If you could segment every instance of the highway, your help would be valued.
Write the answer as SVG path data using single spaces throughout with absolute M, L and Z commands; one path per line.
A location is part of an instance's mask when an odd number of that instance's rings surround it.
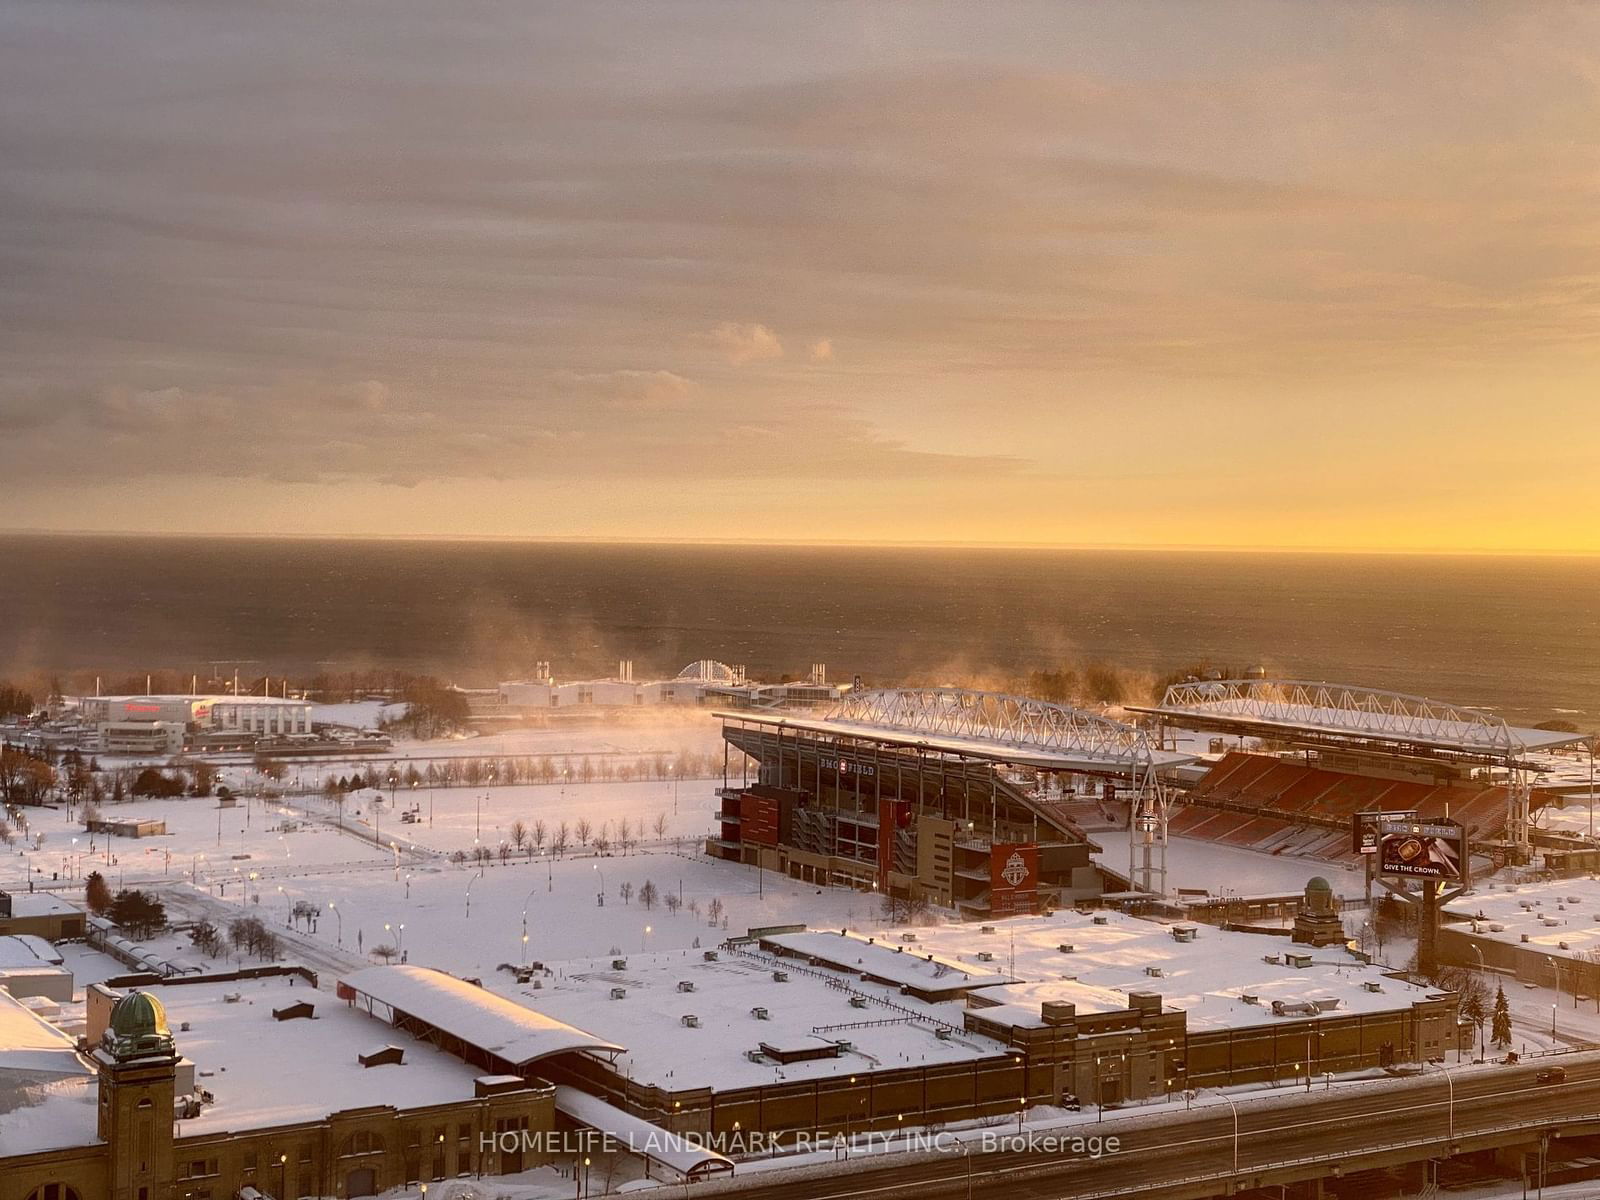
M 850 1164 L 745 1175 L 694 1188 L 697 1196 L 726 1190 L 756 1200 L 896 1200 L 900 1197 L 935 1200 L 1006 1196 L 1007 1200 L 1084 1200 L 1096 1196 L 1182 1197 L 1224 1192 L 1235 1169 L 1245 1183 L 1272 1166 L 1319 1157 L 1342 1163 L 1347 1173 L 1361 1168 L 1361 1155 L 1380 1155 L 1384 1148 L 1425 1142 L 1406 1158 L 1442 1157 L 1453 1128 L 1456 1145 L 1513 1125 L 1528 1128 L 1527 1135 L 1500 1134 L 1502 1143 L 1537 1139 L 1540 1127 L 1600 1120 L 1600 1053 L 1581 1053 L 1495 1070 L 1452 1071 L 1455 1097 L 1452 1113 L 1450 1079 L 1435 1067 L 1423 1078 L 1348 1085 L 1332 1090 L 1237 1099 L 1238 1140 L 1233 1112 L 1219 1096 L 1203 1096 L 1205 1107 L 1073 1126 L 1047 1133 L 1117 1136 L 1118 1152 L 1097 1159 L 1045 1152 L 962 1153 L 959 1149 L 854 1160 Z M 1535 1073 L 1554 1062 L 1568 1071 L 1565 1084 L 1538 1084 Z M 1014 1126 L 994 1128 L 997 1135 L 1015 1135 Z

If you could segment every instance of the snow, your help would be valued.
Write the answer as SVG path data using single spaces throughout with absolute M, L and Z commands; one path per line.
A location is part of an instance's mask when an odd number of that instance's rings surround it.
M 1366 894 L 1362 871 L 1341 864 L 1300 857 L 1265 854 L 1251 849 L 1172 835 L 1167 846 L 1168 890 L 1180 887 L 1203 888 L 1214 895 L 1283 894 L 1302 891 L 1309 878 L 1320 875 L 1329 881 L 1338 897 L 1350 898 Z M 1125 829 L 1119 838 L 1103 834 L 1099 839 L 1105 849 L 1095 859 L 1119 873 L 1127 873 L 1128 855 Z
M 358 729 L 378 729 L 383 721 L 393 719 L 403 715 L 409 705 L 375 701 L 358 701 L 339 703 L 314 703 L 311 707 L 312 726 L 337 725 Z
M 8 1087 L 22 1081 L 45 1080 L 91 1074 L 94 1070 L 80 1055 L 72 1038 L 39 1017 L 26 1005 L 0 988 L 0 1082 Z M 0 1093 L 0 1105 L 4 1105 L 4 1093 Z
M 1040 1005 L 1046 1000 L 1076 1003 L 1079 1012 L 1116 1012 L 1130 1007 L 1129 992 L 1152 992 L 1161 995 L 1165 1008 L 1185 1010 L 1189 1031 L 1277 1024 L 1271 1005 L 1274 999 L 1292 1003 L 1337 999 L 1334 1015 L 1400 1010 L 1430 995 L 1428 989 L 1385 977 L 1384 971 L 1353 958 L 1340 945 L 1313 949 L 1280 939 L 1198 925 L 1194 942 L 1175 942 L 1170 926 L 1108 910 L 1091 916 L 1065 910 L 1048 916 L 1020 917 L 994 923 L 994 934 L 967 925 L 940 925 L 917 930 L 919 946 L 961 963 L 975 962 L 978 951 L 990 951 L 1008 973 L 1026 982 L 982 989 L 977 1004 L 1000 1003 L 978 1010 L 985 1019 L 1023 1027 L 1041 1027 Z M 1312 965 L 1304 968 L 1266 962 L 1263 957 L 1293 953 L 1311 955 Z M 1373 993 L 1362 985 L 1376 982 L 1381 990 Z M 1246 993 L 1258 996 L 1259 1003 L 1244 1002 Z M 1070 954 L 1059 950 L 1064 943 L 1073 946 Z
M 961 1033 L 946 1040 L 934 1034 L 939 1025 L 961 1026 L 960 1006 L 927 1004 L 897 994 L 896 988 L 864 984 L 846 991 L 832 972 L 818 973 L 768 954 L 722 950 L 714 962 L 693 951 L 625 955 L 620 969 L 608 958 L 552 963 L 553 973 L 525 986 L 504 989 L 521 1004 L 629 1047 L 615 1062 L 615 1070 L 635 1082 L 673 1090 L 708 1087 L 720 1090 L 768 1085 L 785 1080 L 832 1078 L 872 1070 L 993 1058 L 1005 1054 L 1004 1045 L 983 1036 Z M 818 1049 L 840 1040 L 850 1041 L 855 1049 L 836 1056 L 781 1064 L 770 1059 L 752 1063 L 745 1055 L 762 1047 Z M 850 1004 L 851 992 L 866 999 L 864 1009 Z M 774 969 L 789 973 L 785 983 L 774 980 Z M 683 1023 L 691 1014 L 699 1023 L 696 1028 Z M 692 983 L 694 991 L 680 991 L 681 983 Z M 625 993 L 619 1000 L 611 997 L 616 987 Z
M 813 956 L 834 968 L 856 972 L 864 978 L 911 987 L 925 994 L 959 993 L 1009 982 L 1007 977 L 976 961 L 958 962 L 932 955 L 916 940 L 894 939 L 893 944 L 875 939 L 862 940 L 842 936 L 838 933 L 807 932 L 766 936 L 765 943 L 802 956 Z
M 340 996 L 355 992 L 357 1008 L 373 1010 L 381 1019 L 383 1007 L 403 1012 L 519 1067 L 550 1055 L 574 1050 L 615 1051 L 622 1049 L 573 1027 L 542 1015 L 473 984 L 427 968 L 405 965 L 378 966 L 351 974 L 340 981 Z
M 1584 957 L 1600 949 L 1600 880 L 1584 877 L 1529 884 L 1499 884 L 1481 887 L 1451 903 L 1445 910 L 1447 916 L 1476 919 L 1475 937 L 1513 945 L 1527 945 L 1530 950 L 1560 958 L 1589 961 Z
M 583 1126 L 613 1135 L 632 1152 L 649 1157 L 685 1175 L 709 1166 L 732 1170 L 732 1162 L 720 1154 L 694 1146 L 688 1140 L 638 1118 L 598 1098 L 568 1086 L 557 1085 L 554 1103 L 557 1111 Z
M 413 1108 L 472 1099 L 478 1070 L 422 1042 L 406 1040 L 404 1064 L 363 1068 L 357 1057 L 388 1035 L 384 1025 L 300 981 L 291 986 L 291 976 L 209 983 L 159 985 L 148 989 L 163 1003 L 179 1052 L 196 1063 L 196 1084 L 216 1097 L 198 1116 L 180 1123 L 180 1136 L 259 1128 L 318 1120 L 347 1109 L 390 1104 Z M 274 1020 L 273 1011 L 299 1000 L 315 1004 L 315 1019 Z M 238 1003 L 225 1000 L 229 992 L 242 995 Z

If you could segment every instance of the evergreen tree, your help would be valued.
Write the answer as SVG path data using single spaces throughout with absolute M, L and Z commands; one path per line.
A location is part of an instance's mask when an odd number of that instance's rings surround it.
M 1497 990 L 1492 1019 L 1492 1041 L 1498 1047 L 1504 1049 L 1510 1046 L 1512 1039 L 1511 1017 L 1508 1002 L 1502 985 Z

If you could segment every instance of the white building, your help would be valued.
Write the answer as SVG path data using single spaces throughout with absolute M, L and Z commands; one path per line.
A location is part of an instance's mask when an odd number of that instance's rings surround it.
M 179 753 L 198 735 L 235 733 L 251 737 L 308 734 L 312 733 L 312 705 L 307 701 L 267 696 L 157 695 L 80 697 L 76 703 L 83 722 L 97 729 L 99 750 L 110 753 Z

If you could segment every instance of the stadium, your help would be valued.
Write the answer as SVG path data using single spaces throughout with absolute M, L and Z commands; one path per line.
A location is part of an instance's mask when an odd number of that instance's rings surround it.
M 1572 859 L 1572 843 L 1536 826 L 1541 808 L 1560 803 L 1559 789 L 1542 782 L 1562 765 L 1556 754 L 1586 741 L 1579 733 L 1522 728 L 1470 707 L 1362 687 L 1253 678 L 1189 682 L 1170 687 L 1157 704 L 1128 706 L 1138 724 L 1027 698 L 953 688 L 858 692 L 809 714 L 720 712 L 727 754 L 714 855 L 819 883 L 852 885 L 916 903 L 948 906 L 974 920 L 1095 900 L 1180 912 L 1168 880 L 1165 849 L 1173 836 L 1306 861 L 1308 876 L 1321 864 L 1353 865 L 1363 859 L 1351 836 L 1357 813 L 1413 814 L 1418 821 L 1458 821 L 1482 872 L 1529 862 L 1537 849 Z M 1128 841 L 1126 875 L 1095 839 Z

